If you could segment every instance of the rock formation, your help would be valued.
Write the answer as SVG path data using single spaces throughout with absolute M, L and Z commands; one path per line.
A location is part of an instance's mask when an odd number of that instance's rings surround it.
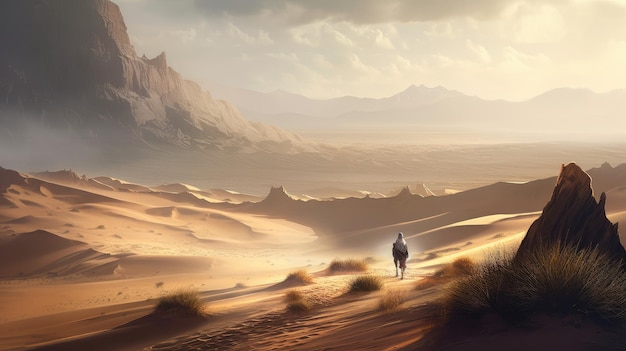
M 57 1 L 35 0 L 9 0 L 0 2 L 0 124 L 7 128 L 23 127 L 24 122 L 65 130 L 77 131 L 82 135 L 99 138 L 109 138 L 118 142 L 126 136 L 149 143 L 166 143 L 186 148 L 215 149 L 264 145 L 273 150 L 294 148 L 302 143 L 297 136 L 273 127 L 245 120 L 233 106 L 226 102 L 214 99 L 196 83 L 184 79 L 168 65 L 165 52 L 152 59 L 137 56 L 129 38 L 119 7 L 108 0 L 71 0 Z
M 575 164 L 571 163 L 563 166 L 550 200 L 544 208 L 542 214 L 530 227 L 517 252 L 518 257 L 539 248 L 544 245 L 572 245 L 580 249 L 589 248 L 598 248 L 601 252 L 617 259 L 626 259 L 626 252 L 620 242 L 617 224 L 613 224 L 606 218 L 605 209 L 606 194 L 602 192 L 599 203 L 595 201 L 591 184 L 592 178 Z

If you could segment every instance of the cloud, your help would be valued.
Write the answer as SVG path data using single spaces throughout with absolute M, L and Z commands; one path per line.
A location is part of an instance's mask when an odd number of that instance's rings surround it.
M 548 5 L 530 6 L 528 4 L 519 6 L 520 17 L 517 23 L 518 27 L 515 34 L 516 42 L 527 43 L 554 43 L 560 41 L 566 34 L 566 25 L 562 14 L 556 7 Z
M 510 0 L 478 0 L 468 1 L 446 0 L 390 0 L 386 1 L 374 0 L 318 0 L 314 1 L 306 0 L 258 0 L 254 1 L 244 0 L 195 0 L 194 5 L 196 10 L 208 16 L 220 16 L 227 15 L 235 17 L 266 16 L 274 19 L 279 18 L 293 25 L 300 25 L 320 21 L 340 22 L 344 21 L 359 24 L 372 24 L 390 22 L 406 22 L 435 21 L 444 19 L 468 17 L 480 19 L 489 19 L 495 17 L 514 1 Z
M 245 32 L 233 23 L 228 23 L 228 27 L 226 32 L 229 37 L 242 41 L 248 44 L 256 44 L 260 45 L 269 44 L 273 44 L 274 42 L 267 31 L 259 30 L 257 34 L 252 34 Z
M 439 85 L 487 98 L 524 99 L 556 87 L 573 86 L 602 90 L 624 87 L 626 44 L 626 2 L 614 0 L 477 0 L 473 1 L 433 0 L 254 0 L 116 0 L 122 9 L 136 51 L 152 57 L 165 49 L 171 66 L 187 78 L 202 82 L 212 82 L 264 91 L 280 89 L 322 98 L 343 95 L 378 97 L 389 96 L 413 84 Z
M 472 40 L 468 39 L 466 41 L 466 45 L 470 51 L 476 55 L 480 60 L 481 62 L 486 63 L 491 63 L 492 61 L 491 55 L 489 53 L 483 46 L 475 43 Z
M 354 42 L 346 34 L 342 29 L 325 22 L 319 22 L 295 28 L 290 30 L 291 36 L 294 42 L 311 47 L 319 47 L 323 45 L 329 45 L 329 43 L 333 43 L 341 47 L 351 48 L 355 46 Z

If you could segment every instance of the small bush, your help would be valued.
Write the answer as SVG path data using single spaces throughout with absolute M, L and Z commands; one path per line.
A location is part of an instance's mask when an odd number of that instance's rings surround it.
M 305 297 L 303 293 L 297 290 L 291 290 L 286 293 L 285 298 L 287 305 L 287 311 L 295 313 L 301 313 L 308 312 L 311 308 L 310 304 Z
M 440 284 L 444 282 L 440 279 L 433 276 L 427 276 L 418 281 L 416 285 L 416 290 L 424 290 Z
M 289 312 L 296 313 L 303 313 L 307 312 L 311 310 L 311 308 L 310 304 L 303 300 L 304 301 L 297 301 L 290 303 L 287 305 L 287 309 Z
M 364 260 L 348 259 L 344 260 L 340 260 L 334 259 L 328 268 L 330 272 L 351 272 L 358 271 L 363 272 L 368 270 L 368 265 Z
M 616 261 L 602 254 L 596 249 L 585 249 L 581 250 L 567 246 L 556 245 L 552 247 L 541 248 L 515 259 L 498 260 L 487 263 L 474 274 L 451 285 L 447 292 L 445 303 L 448 313 L 480 315 L 489 312 L 494 312 L 509 320 L 519 320 L 537 313 L 556 313 L 589 315 L 607 321 L 626 320 L 626 275 L 622 270 L 621 261 Z
M 383 281 L 380 277 L 372 275 L 364 275 L 358 277 L 351 282 L 349 292 L 366 292 L 377 291 L 381 289 L 384 285 Z
M 182 315 L 203 316 L 205 315 L 204 306 L 200 298 L 198 290 L 186 288 L 187 289 L 180 289 L 173 292 L 160 298 L 155 308 L 155 312 L 167 314 Z
M 399 290 L 387 290 L 384 294 L 379 301 L 379 310 L 386 312 L 391 312 L 397 310 L 401 304 L 405 302 L 405 295 L 403 291 Z
M 477 270 L 477 266 L 475 262 L 469 258 L 465 257 L 461 257 L 454 260 L 451 265 L 453 272 L 454 276 L 465 276 L 473 274 Z
M 285 295 L 285 299 L 287 303 L 289 303 L 297 301 L 304 300 L 304 296 L 302 292 L 298 290 L 289 290 Z
M 299 271 L 292 272 L 289 274 L 285 280 L 285 282 L 301 284 L 310 284 L 314 283 L 314 280 L 312 276 L 305 270 L 297 270 Z
M 422 290 L 441 284 L 446 283 L 452 280 L 468 276 L 476 272 L 478 268 L 474 261 L 466 257 L 461 257 L 456 259 L 451 263 L 438 270 L 431 276 L 426 277 L 417 282 L 416 289 L 418 290 Z

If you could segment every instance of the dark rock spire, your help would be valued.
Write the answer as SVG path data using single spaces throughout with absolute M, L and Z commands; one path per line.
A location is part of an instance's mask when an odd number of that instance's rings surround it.
M 602 192 L 599 202 L 596 202 L 591 185 L 591 177 L 573 162 L 563 166 L 550 200 L 544 208 L 542 214 L 530 227 L 517 252 L 517 257 L 546 245 L 571 245 L 580 249 L 591 248 L 598 248 L 601 252 L 617 259 L 626 259 L 626 252 L 619 240 L 618 225 L 610 222 L 607 218 L 605 212 L 606 195 Z

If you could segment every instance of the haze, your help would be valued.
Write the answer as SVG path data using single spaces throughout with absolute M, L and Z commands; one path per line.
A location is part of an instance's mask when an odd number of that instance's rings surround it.
M 0 331 L 0 350 L 260 350 L 429 350 L 433 349 L 528 350 L 537 345 L 571 350 L 606 344 L 626 345 L 626 279 L 623 262 L 626 254 L 617 230 L 626 224 L 626 67 L 626 2 L 558 0 L 544 1 L 304 0 L 63 0 L 0 0 Z
M 471 2 L 394 0 L 390 1 L 309 1 L 287 0 L 242 1 L 177 1 L 119 0 L 133 44 L 138 53 L 153 57 L 166 50 L 171 65 L 189 79 L 195 80 L 208 87 L 215 83 L 261 91 L 285 90 L 314 98 L 346 96 L 381 98 L 393 95 L 412 85 L 441 86 L 486 99 L 525 100 L 549 90 L 562 87 L 585 88 L 600 92 L 624 88 L 626 49 L 626 3 L 622 1 L 587 1 L 561 0 L 541 1 L 484 0 Z

